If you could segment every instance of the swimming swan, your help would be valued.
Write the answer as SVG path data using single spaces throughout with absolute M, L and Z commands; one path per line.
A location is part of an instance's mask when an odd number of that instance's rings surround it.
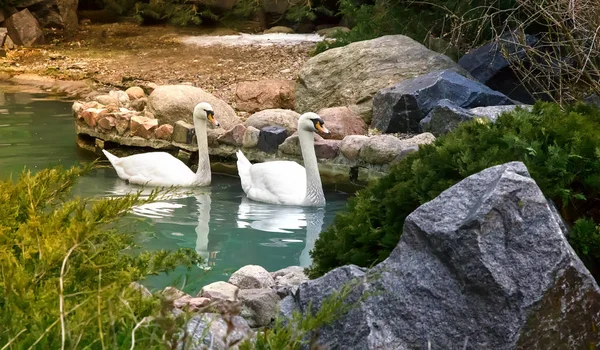
M 103 151 L 120 178 L 133 184 L 155 186 L 180 186 L 184 187 L 201 186 L 208 186 L 211 182 L 211 171 L 208 152 L 208 146 L 206 126 L 207 120 L 217 127 L 219 124 L 214 117 L 213 107 L 205 101 L 194 106 L 193 121 L 197 138 L 199 158 L 197 173 L 192 172 L 183 162 L 166 152 L 150 152 L 119 158 L 105 150 Z
M 314 131 L 320 131 L 327 134 L 330 132 L 324 127 L 324 123 L 318 114 L 310 112 L 302 115 L 298 121 L 298 136 L 305 167 L 293 161 L 275 161 L 252 164 L 239 149 L 236 153 L 238 173 L 240 178 L 242 187 L 248 198 L 256 201 L 274 204 L 309 206 L 322 206 L 326 204 L 319 173 L 317 160 L 314 147 Z

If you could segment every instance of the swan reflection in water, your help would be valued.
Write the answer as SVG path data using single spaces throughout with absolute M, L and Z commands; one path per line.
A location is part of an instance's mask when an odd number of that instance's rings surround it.
M 167 224 L 171 227 L 176 226 L 185 228 L 186 227 L 195 226 L 196 240 L 195 251 L 202 257 L 203 261 L 198 267 L 207 270 L 211 269 L 215 264 L 214 260 L 219 251 L 209 251 L 208 246 L 210 227 L 209 228 L 211 204 L 211 195 L 209 186 L 201 188 L 174 188 L 167 197 L 153 202 L 133 207 L 132 212 L 139 216 L 150 219 L 155 224 Z M 123 181 L 118 179 L 113 187 L 108 193 L 113 195 L 122 196 L 139 191 L 141 192 L 140 197 L 146 199 L 151 193 L 154 188 L 145 188 L 138 186 L 127 184 Z M 190 211 L 189 215 L 182 217 L 176 217 L 174 213 L 176 209 L 184 208 L 188 206 L 196 205 L 198 211 L 194 212 Z M 179 232 L 174 232 L 170 230 L 171 239 L 183 236 L 186 234 Z M 183 243 L 188 241 L 182 239 Z
M 196 237 L 195 250 L 204 260 L 200 267 L 207 270 L 215 266 L 218 251 L 211 251 L 208 246 L 209 242 L 211 207 L 211 187 L 191 188 L 174 189 L 168 197 L 132 208 L 132 212 L 138 216 L 151 220 L 153 224 L 167 224 L 168 229 L 163 231 L 171 241 L 180 239 L 182 246 L 187 246 L 185 238 L 185 232 L 176 232 L 177 228 L 185 229 L 194 226 Z M 324 208 L 320 208 L 289 206 L 281 206 L 252 201 L 243 196 L 237 210 L 236 225 L 232 229 L 251 229 L 268 232 L 283 234 L 284 238 L 280 235 L 260 245 L 272 247 L 283 247 L 302 243 L 302 239 L 298 239 L 297 233 L 305 230 L 304 247 L 299 257 L 299 265 L 305 267 L 309 266 L 311 262 L 309 253 L 320 233 L 323 225 L 325 214 Z M 116 179 L 114 185 L 108 194 L 114 196 L 120 196 L 141 191 L 141 198 L 148 198 L 153 188 L 143 188 L 139 186 L 127 184 L 120 179 Z M 216 199 L 218 206 L 225 214 L 228 209 L 221 206 L 230 202 L 223 199 L 223 203 Z M 227 225 L 226 220 L 221 220 L 219 225 Z M 184 208 L 196 206 L 196 211 Z M 222 217 L 224 213 L 217 213 L 217 217 Z M 182 216 L 181 211 L 188 213 Z M 217 191 L 213 195 L 220 196 Z
M 239 229 L 249 227 L 257 230 L 276 233 L 295 233 L 289 230 L 299 230 L 306 227 L 305 245 L 299 257 L 299 265 L 303 267 L 309 266 L 311 262 L 309 253 L 313 249 L 315 241 L 318 237 L 322 229 L 325 213 L 325 208 L 320 208 L 276 205 L 263 203 L 250 200 L 243 196 L 238 209 L 237 225 Z M 290 238 L 273 238 L 270 243 L 262 243 L 262 245 L 271 246 L 285 246 L 289 243 L 301 243 L 301 240 Z

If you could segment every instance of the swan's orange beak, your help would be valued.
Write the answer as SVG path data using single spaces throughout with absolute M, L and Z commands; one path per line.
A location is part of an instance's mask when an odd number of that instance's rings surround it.
M 318 120 L 315 124 L 316 129 L 321 132 L 325 134 L 330 134 L 330 132 L 325 126 L 324 128 L 324 123 L 322 120 Z
M 214 112 L 207 112 L 207 118 L 214 126 L 219 127 L 220 125 L 220 124 L 214 117 Z

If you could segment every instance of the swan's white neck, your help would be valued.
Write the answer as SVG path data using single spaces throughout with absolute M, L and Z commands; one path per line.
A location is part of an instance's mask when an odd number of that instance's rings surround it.
M 194 122 L 198 148 L 198 168 L 196 174 L 196 185 L 203 186 L 210 185 L 211 181 L 211 173 L 210 162 L 209 158 L 208 151 L 207 128 L 206 121 L 202 120 L 197 122 L 195 117 Z
M 298 136 L 302 153 L 306 175 L 306 193 L 304 201 L 305 205 L 318 206 L 325 206 L 325 199 L 318 167 L 318 164 L 314 147 L 314 136 L 313 132 L 307 131 L 299 128 L 298 132 Z

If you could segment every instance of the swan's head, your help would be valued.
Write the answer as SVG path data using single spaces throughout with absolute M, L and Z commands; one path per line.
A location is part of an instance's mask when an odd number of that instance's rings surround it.
M 314 132 L 319 131 L 325 134 L 330 134 L 329 130 L 324 126 L 324 122 L 318 114 L 312 112 L 308 112 L 300 116 L 298 123 L 298 130 L 304 130 Z
M 214 126 L 220 126 L 220 123 L 215 119 L 214 114 L 214 110 L 210 104 L 206 102 L 201 102 L 196 105 L 194 109 L 193 115 L 194 119 L 205 121 L 207 120 L 211 122 Z

